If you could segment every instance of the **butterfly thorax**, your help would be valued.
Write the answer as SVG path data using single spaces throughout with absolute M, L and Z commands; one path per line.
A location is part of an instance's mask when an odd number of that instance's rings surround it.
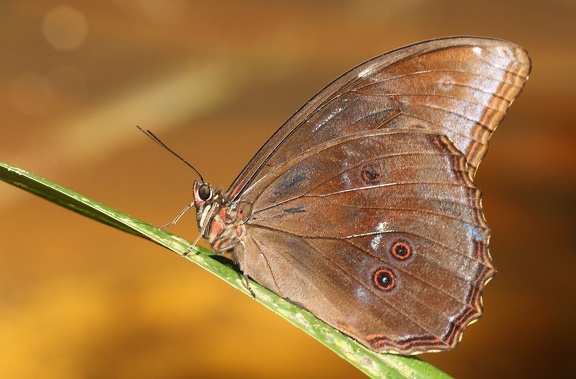
M 221 253 L 232 250 L 240 243 L 245 231 L 244 220 L 238 213 L 236 204 L 229 201 L 227 194 L 223 193 L 220 188 L 213 188 L 210 184 L 196 181 L 194 184 L 194 204 L 197 210 L 197 220 L 199 229 L 202 235 L 210 244 L 214 251 Z

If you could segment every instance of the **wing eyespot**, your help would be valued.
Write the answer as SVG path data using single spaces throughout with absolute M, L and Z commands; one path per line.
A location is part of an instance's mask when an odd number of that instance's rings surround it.
M 413 249 L 411 243 L 403 239 L 399 239 L 394 243 L 390 249 L 390 253 L 394 258 L 399 260 L 404 261 L 408 259 L 412 256 L 414 250 Z
M 374 185 L 378 184 L 382 182 L 383 175 L 383 171 L 379 166 L 372 164 L 366 164 L 361 167 L 361 172 L 360 173 L 362 181 L 368 185 Z
M 385 268 L 380 268 L 374 272 L 372 277 L 374 286 L 378 289 L 382 291 L 389 292 L 395 288 L 397 284 L 397 279 L 395 274 L 392 270 Z

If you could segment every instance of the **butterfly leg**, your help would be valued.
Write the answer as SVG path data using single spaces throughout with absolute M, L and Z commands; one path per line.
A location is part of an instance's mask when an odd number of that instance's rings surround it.
M 249 278 L 247 272 L 241 269 L 246 267 L 246 245 L 244 241 L 240 241 L 238 246 L 240 246 L 243 250 L 242 256 L 243 258 L 243 264 L 241 265 L 238 258 L 239 254 L 237 250 L 232 252 L 232 255 L 233 259 L 243 272 L 244 285 L 247 290 L 249 291 L 252 296 L 253 299 L 257 298 L 256 297 L 255 293 L 251 287 L 249 282 Z
M 184 257 L 188 256 L 194 249 L 202 236 L 201 233 L 194 241 L 190 247 L 182 254 Z
M 243 276 L 244 281 L 244 285 L 248 291 L 249 291 L 252 296 L 253 299 L 256 299 L 256 297 L 255 293 L 250 285 L 248 277 L 248 275 L 244 273 Z
M 194 202 L 192 202 L 183 209 L 176 217 L 176 218 L 167 224 L 157 229 L 161 230 L 164 230 L 170 227 L 175 225 L 184 214 L 193 207 L 194 207 Z M 195 246 L 195 245 L 196 244 L 192 245 Z

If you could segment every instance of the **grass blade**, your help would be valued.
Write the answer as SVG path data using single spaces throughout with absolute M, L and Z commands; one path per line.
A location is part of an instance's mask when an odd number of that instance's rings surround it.
M 446 374 L 418 358 L 378 353 L 373 352 L 319 320 L 306 311 L 292 304 L 251 280 L 250 285 L 256 296 L 257 301 L 310 335 L 322 343 L 370 377 L 375 378 L 450 378 Z M 182 256 L 191 247 L 191 242 L 167 232 L 159 230 L 154 226 L 129 216 L 31 173 L 4 163 L 0 161 L 0 179 L 4 181 L 87 217 L 134 235 L 148 239 Z M 201 247 L 195 247 L 185 258 L 208 271 L 249 296 L 251 295 L 244 285 L 242 274 L 238 272 L 233 263 Z

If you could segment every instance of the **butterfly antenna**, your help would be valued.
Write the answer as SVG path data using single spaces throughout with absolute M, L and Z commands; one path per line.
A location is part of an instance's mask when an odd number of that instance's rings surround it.
M 170 148 L 165 144 L 157 137 L 150 131 L 144 129 L 138 125 L 136 125 L 136 127 L 155 142 L 168 151 L 183 162 L 195 172 L 199 177 L 202 183 L 204 180 L 202 176 L 197 169 L 182 157 Z

